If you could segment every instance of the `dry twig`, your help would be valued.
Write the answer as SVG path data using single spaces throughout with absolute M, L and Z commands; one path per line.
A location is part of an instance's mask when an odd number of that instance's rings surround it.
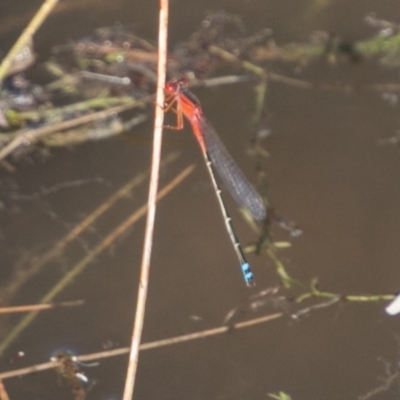
M 139 352 L 139 348 L 143 325 L 147 295 L 154 226 L 156 206 L 156 199 L 158 187 L 160 159 L 161 153 L 162 134 L 164 114 L 163 109 L 159 106 L 164 104 L 164 92 L 167 58 L 167 38 L 168 16 L 168 0 L 160 0 L 158 51 L 158 75 L 156 101 L 152 162 L 150 184 L 148 202 L 148 210 L 144 243 L 139 284 L 138 295 L 132 338 L 127 375 L 125 385 L 123 400 L 131 400 L 135 382 Z
M 246 328 L 280 318 L 285 314 L 279 313 L 274 314 L 227 326 L 224 326 L 203 331 L 161 340 L 142 344 L 138 347 L 140 351 L 152 349 L 204 338 L 220 334 L 231 332 L 235 330 Z M 0 379 L 6 379 L 25 375 L 49 369 L 54 368 L 54 362 L 48 362 L 29 367 L 7 372 L 0 373 Z M 76 357 L 76 361 L 85 362 L 122 355 L 129 353 L 130 348 L 126 347 L 92 354 L 84 355 Z

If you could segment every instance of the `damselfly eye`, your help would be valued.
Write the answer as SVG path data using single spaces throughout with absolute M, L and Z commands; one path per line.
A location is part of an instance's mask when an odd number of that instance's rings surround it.
M 171 94 L 175 92 L 176 90 L 176 83 L 171 81 L 172 82 L 168 82 L 165 87 L 165 91 L 166 93 Z

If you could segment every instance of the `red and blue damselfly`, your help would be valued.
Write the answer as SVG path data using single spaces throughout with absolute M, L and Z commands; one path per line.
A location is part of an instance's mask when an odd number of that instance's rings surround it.
M 263 220 L 266 216 L 266 209 L 262 198 L 248 181 L 231 156 L 218 136 L 215 130 L 205 117 L 202 110 L 199 100 L 187 89 L 188 83 L 187 79 L 183 78 L 178 80 L 173 80 L 167 83 L 165 89 L 167 96 L 166 100 L 167 106 L 165 110 L 167 111 L 175 106 L 177 114 L 177 126 L 168 128 L 179 130 L 183 128 L 183 115 L 188 119 L 199 144 L 215 190 L 228 233 L 239 260 L 242 272 L 247 286 L 254 286 L 254 276 L 233 227 L 230 216 L 227 210 L 214 170 L 216 171 L 230 194 L 240 206 L 248 210 L 255 220 Z

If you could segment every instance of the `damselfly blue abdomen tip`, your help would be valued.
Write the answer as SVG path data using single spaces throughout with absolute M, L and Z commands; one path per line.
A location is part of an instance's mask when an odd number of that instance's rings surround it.
M 245 263 L 241 265 L 241 267 L 245 281 L 246 281 L 247 286 L 251 286 L 249 287 L 255 286 L 254 276 L 248 263 Z

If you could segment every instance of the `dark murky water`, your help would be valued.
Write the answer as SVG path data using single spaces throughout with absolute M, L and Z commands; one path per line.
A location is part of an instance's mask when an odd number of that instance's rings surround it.
M 347 94 L 301 89 L 272 82 L 267 97 L 268 123 L 272 133 L 266 143 L 270 156 L 267 170 L 273 203 L 304 230 L 303 236 L 293 241 L 292 249 L 280 252 L 290 274 L 306 282 L 317 276 L 323 290 L 344 294 L 390 294 L 400 289 L 399 272 L 400 187 L 399 183 L 400 151 L 396 146 L 378 145 L 378 141 L 395 135 L 398 124 L 398 105 L 390 106 L 378 93 Z M 381 378 L 387 376 L 382 358 L 397 367 L 399 350 L 398 339 L 399 319 L 385 316 L 383 303 L 347 304 L 319 310 L 295 323 L 289 317 L 230 334 L 148 351 L 141 353 L 135 398 L 192 399 L 266 399 L 268 393 L 287 392 L 295 399 L 355 399 L 382 384 Z M 150 289 L 143 340 L 147 342 L 219 326 L 230 309 L 249 302 L 249 296 L 260 290 L 280 284 L 268 258 L 249 255 L 259 286 L 249 291 L 242 283 L 200 153 L 189 131 L 184 133 L 166 132 L 164 151 L 180 150 L 181 158 L 163 172 L 162 185 L 190 162 L 199 164 L 194 174 L 161 202 L 158 207 Z M 150 141 L 117 139 L 56 152 L 45 162 L 19 166 L 14 177 L 24 194 L 62 182 L 99 177 L 105 181 L 59 192 L 46 199 L 58 218 L 53 219 L 35 203 L 17 203 L 18 210 L 4 210 L 1 219 L 1 277 L 5 283 L 17 257 L 22 252 L 41 251 L 51 245 L 130 178 L 149 167 Z M 46 361 L 61 346 L 81 354 L 99 351 L 107 339 L 126 347 L 130 338 L 137 277 L 140 263 L 144 223 L 142 219 L 111 251 L 100 256 L 57 300 L 85 299 L 87 304 L 80 308 L 44 312 L 6 352 L 11 355 L 22 348 L 27 354 L 24 362 L 29 365 Z M 240 15 L 249 31 L 271 26 L 278 43 L 303 42 L 313 30 L 329 30 L 348 40 L 358 40 L 370 32 L 363 22 L 364 15 L 373 11 L 383 18 L 392 19 L 400 9 L 396 1 L 333 2 L 289 1 L 272 2 L 250 1 L 172 1 L 170 44 L 185 39 L 201 21 L 207 11 L 225 10 Z M 139 36 L 156 39 L 157 1 L 94 1 L 77 2 L 52 16 L 37 35 L 36 51 L 45 57 L 51 46 L 91 34 L 93 29 L 119 22 L 133 26 Z M 253 100 L 251 89 L 239 85 L 198 91 L 206 113 L 248 178 L 255 179 L 253 158 L 246 156 L 248 124 Z M 366 83 L 388 82 L 385 70 L 363 63 L 338 68 L 321 63 L 298 75 L 291 71 L 293 76 L 319 82 Z M 71 399 L 70 389 L 59 387 L 53 371 L 6 382 L 11 399 Z M 69 247 L 64 259 L 47 267 L 14 301 L 19 304 L 36 303 L 65 271 L 86 253 L 81 244 Z M 121 398 L 127 359 L 123 357 L 102 361 L 101 366 L 87 371 L 98 382 L 87 398 L 108 400 Z M 1 5 L 1 49 L 7 49 L 40 2 L 8 0 Z M 85 237 L 84 245 L 92 247 L 147 198 L 146 184 L 94 226 L 94 231 Z M 229 201 L 239 235 L 245 244 L 256 238 Z M 0 325 L 3 337 L 20 318 L 16 315 Z M 151 135 L 152 126 L 150 122 L 136 132 L 141 137 Z M 373 397 L 392 400 L 399 393 L 393 390 Z M 253 316 L 276 312 L 271 305 Z M 288 240 L 286 234 L 276 230 L 277 239 Z M 4 358 L 2 370 L 11 369 Z

